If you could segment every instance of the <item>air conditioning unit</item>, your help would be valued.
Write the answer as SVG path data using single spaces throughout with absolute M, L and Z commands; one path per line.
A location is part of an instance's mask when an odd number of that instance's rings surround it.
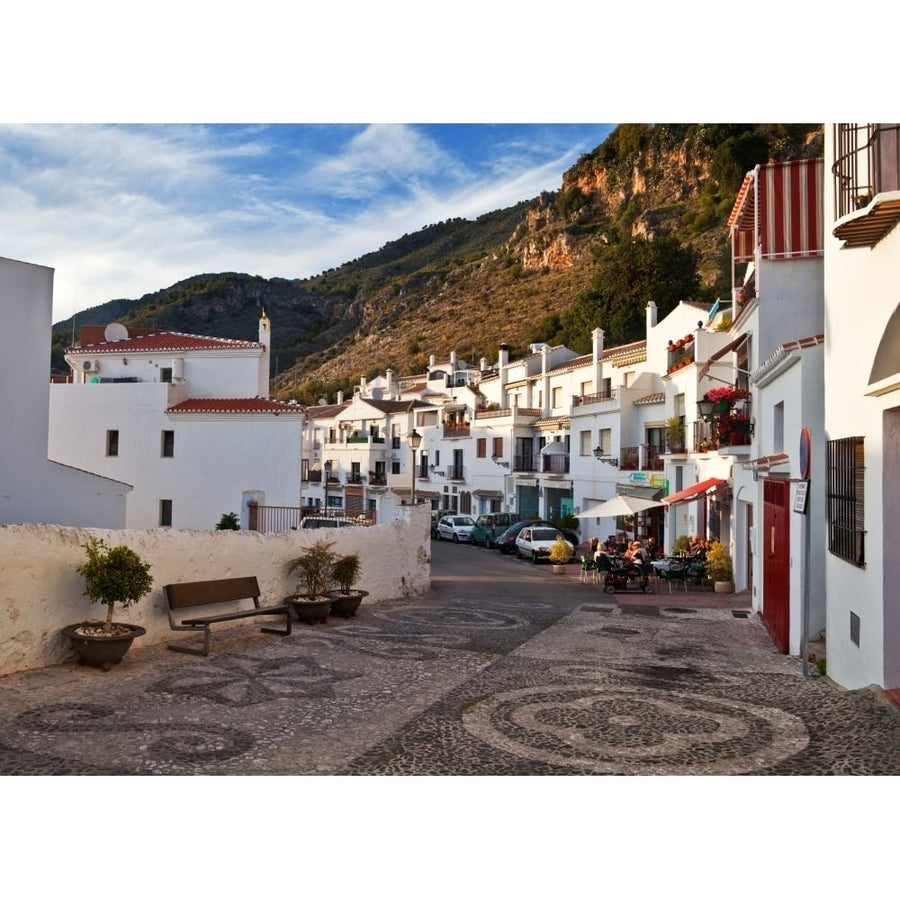
M 99 371 L 100 366 L 99 361 L 93 360 L 85 360 L 82 365 L 83 371 L 86 372 L 95 372 Z

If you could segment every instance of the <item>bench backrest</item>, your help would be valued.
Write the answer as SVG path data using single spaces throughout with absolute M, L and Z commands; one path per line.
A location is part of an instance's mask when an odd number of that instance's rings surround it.
M 170 609 L 183 608 L 251 598 L 256 599 L 261 595 L 256 576 L 232 578 L 172 584 L 165 585 L 164 589 Z

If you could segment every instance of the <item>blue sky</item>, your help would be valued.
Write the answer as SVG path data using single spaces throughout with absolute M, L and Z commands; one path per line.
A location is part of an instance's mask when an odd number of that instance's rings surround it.
M 115 297 L 134 299 L 195 274 L 226 271 L 291 278 L 310 276 L 379 248 L 383 243 L 449 217 L 474 217 L 560 187 L 562 173 L 584 153 L 602 143 L 612 126 L 585 124 L 512 125 L 390 124 L 89 125 L 75 123 L 46 125 L 0 124 L 0 255 L 55 268 L 54 322 Z

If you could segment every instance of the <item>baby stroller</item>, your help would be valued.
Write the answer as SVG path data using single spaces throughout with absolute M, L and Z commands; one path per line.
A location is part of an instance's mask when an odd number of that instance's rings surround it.
M 652 590 L 649 577 L 651 567 L 647 564 L 641 564 L 618 560 L 601 553 L 597 555 L 596 561 L 597 569 L 603 575 L 603 592 L 611 594 L 617 591 L 639 590 L 649 594 Z

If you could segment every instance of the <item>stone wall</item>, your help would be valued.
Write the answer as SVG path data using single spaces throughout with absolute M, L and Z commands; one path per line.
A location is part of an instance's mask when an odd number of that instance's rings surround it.
M 89 619 L 105 619 L 106 607 L 83 596 L 84 579 L 74 570 L 86 557 L 82 546 L 93 536 L 104 538 L 109 545 L 126 544 L 150 563 L 154 584 L 151 593 L 127 610 L 117 609 L 114 619 L 144 626 L 148 630 L 138 645 L 185 638 L 185 633 L 170 631 L 163 588 L 166 583 L 254 575 L 258 578 L 264 604 L 274 603 L 296 590 L 296 578 L 288 574 L 288 562 L 318 539 L 335 540 L 335 552 L 360 554 L 361 576 L 357 586 L 370 592 L 366 603 L 407 596 L 423 596 L 430 588 L 430 547 L 428 511 L 426 506 L 401 508 L 397 520 L 382 525 L 321 531 L 294 531 L 267 536 L 252 532 L 168 530 L 111 530 L 40 525 L 0 525 L 0 675 L 46 666 L 74 658 L 67 639 L 59 633 L 65 625 Z M 243 627 L 258 630 L 260 621 L 226 623 L 219 628 Z

